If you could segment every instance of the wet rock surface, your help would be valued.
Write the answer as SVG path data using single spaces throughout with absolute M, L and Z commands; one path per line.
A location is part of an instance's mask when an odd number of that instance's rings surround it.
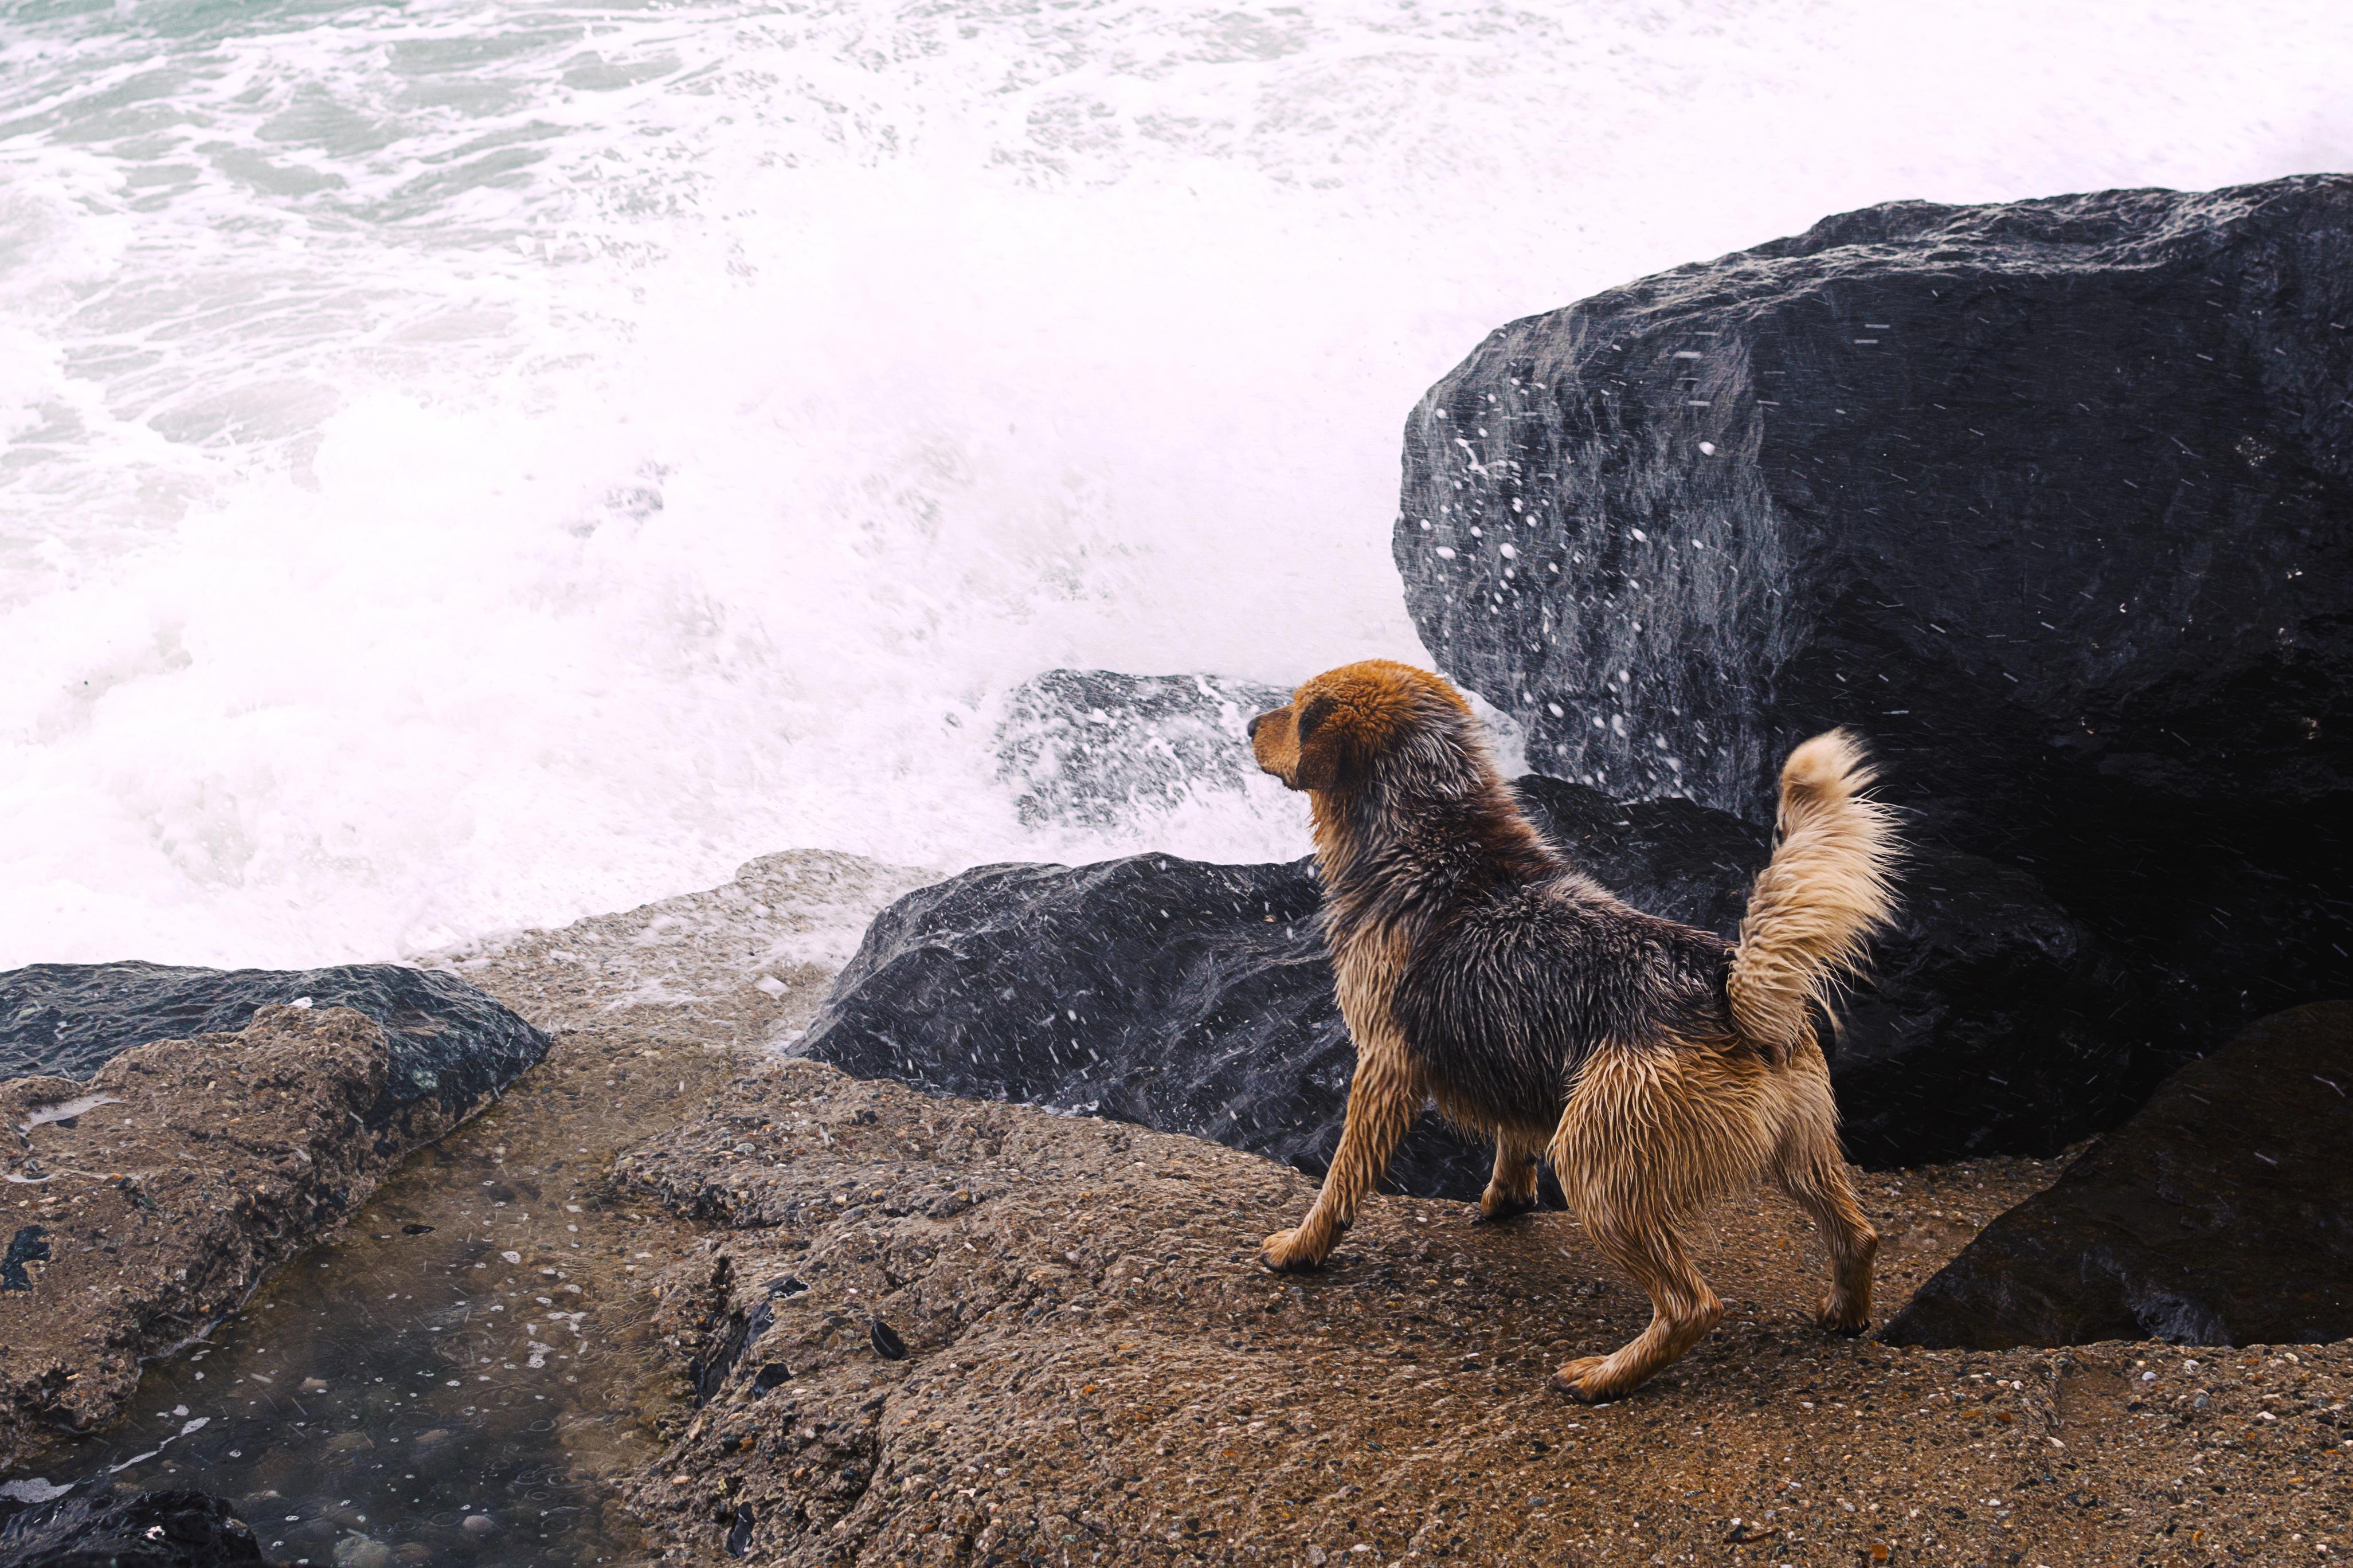
M 249 1528 L 223 1500 L 190 1491 L 164 1491 L 86 1499 L 69 1498 L 26 1506 L 0 1500 L 0 1568 L 220 1568 L 268 1563 Z
M 1042 672 L 1013 689 L 996 739 L 1001 775 L 1017 788 L 1017 808 L 1024 825 L 1113 826 L 1148 811 L 1175 809 L 1198 794 L 1242 792 L 1257 774 L 1245 744 L 1245 726 L 1253 716 L 1288 700 L 1287 689 L 1207 675 L 1137 676 L 1111 671 L 1057 668 Z
M 2142 1039 L 2123 1109 L 2255 1016 L 2353 990 L 2353 961 L 2337 938 L 2353 913 L 2353 620 L 2343 612 L 2353 531 L 2353 176 L 2313 175 L 2203 194 L 2128 190 L 1974 208 L 1901 202 L 1828 218 L 1803 235 L 1663 273 L 1499 330 L 1432 390 L 1409 418 L 1396 550 L 1410 612 L 1438 666 L 1526 724 L 1531 766 L 1625 795 L 1680 795 L 1764 823 L 1780 756 L 1805 734 L 1845 723 L 1872 740 L 1924 840 L 1980 856 L 2039 882 L 2042 897 L 2108 942 L 2149 983 L 2127 1023 Z
M 397 1159 L 456 1124 L 438 1094 L 415 1100 L 392 1122 L 372 1127 L 364 1114 L 384 1101 L 396 1053 L 375 1022 L 348 1009 L 263 1005 L 242 1032 L 152 1043 L 114 1056 L 85 1083 L 59 1078 L 16 1078 L 0 1084 L 0 1224 L 10 1238 L 0 1275 L 0 1468 L 16 1462 L 49 1433 L 85 1427 L 115 1413 L 137 1384 L 141 1361 L 199 1334 L 270 1269 L 353 1214 Z
M 796 1051 L 867 1077 L 889 1077 L 945 1092 L 1079 1110 L 1208 1138 L 1320 1174 L 1337 1142 L 1354 1058 L 1323 946 L 1311 864 L 1221 866 L 1151 855 L 1086 867 L 987 867 L 905 897 L 879 918 Z M 2129 1074 L 2132 1038 L 2114 1023 L 2126 986 L 2098 944 L 2019 873 L 1968 855 L 1928 849 L 1906 868 L 1902 926 L 1877 945 L 1873 978 L 1851 997 L 1833 1061 L 1850 1154 L 1874 1167 L 1998 1152 L 2052 1153 L 2114 1119 Z M 1770 846 L 1767 835 L 1735 816 L 1683 801 L 1622 804 L 1588 787 L 1530 776 L 1515 785 L 1539 827 L 1595 876 L 1639 907 L 1731 936 Z M 1493 1152 L 1425 1115 L 1390 1169 L 1394 1189 L 1421 1195 L 1474 1197 L 1487 1181 Z
M 1892 1343 L 1993 1348 L 2147 1338 L 2197 1344 L 2300 1342 L 2353 1338 L 2353 1001 L 2299 1007 L 2256 1023 L 2219 1053 L 2178 1073 L 2131 1120 L 2097 1142 L 2049 1188 L 2000 1217 L 1924 1288 L 1885 1332 Z
M 231 1500 L 274 1561 L 574 1565 L 591 1561 L 930 1563 L 1451 1560 L 1485 1563 L 1734 1561 L 2005 1561 L 2010 1550 L 2069 1568 L 2226 1541 L 2253 1561 L 2340 1541 L 2347 1347 L 2211 1353 L 2145 1344 L 1987 1354 L 1823 1341 L 1804 1321 L 1822 1263 L 1802 1221 L 1763 1201 L 1729 1205 L 1698 1239 L 1702 1265 L 1734 1310 L 1693 1358 L 1638 1398 L 1593 1411 L 1562 1405 L 1542 1387 L 1552 1363 L 1631 1333 L 1647 1308 L 1559 1213 L 1472 1231 L 1463 1206 L 1394 1196 L 1375 1201 L 1324 1275 L 1277 1280 L 1251 1266 L 1255 1238 L 1294 1219 L 1312 1185 L 1296 1173 L 1219 1146 L 1090 1118 L 931 1097 L 807 1062 L 747 1062 L 746 1050 L 807 1022 L 832 954 L 920 873 L 807 853 L 754 861 L 723 888 L 445 956 L 473 983 L 555 1034 L 550 1056 L 491 1106 L 392 1173 L 351 1224 L 267 1282 L 205 1342 L 151 1365 L 131 1410 L 41 1460 L 53 1480 L 203 1489 Z M 1900 1303 L 1995 1215 L 2051 1182 L 2051 1163 L 2000 1159 L 1865 1177 L 1862 1191 L 1883 1236 L 1882 1310 Z
M 646 1460 L 651 1422 L 685 1394 L 665 1348 L 649 1334 L 649 1279 L 695 1243 L 692 1229 L 661 1209 L 616 1202 L 602 1179 L 612 1154 L 703 1107 L 743 1052 L 805 1022 L 823 986 L 876 910 L 923 875 L 845 855 L 803 851 L 762 857 L 719 888 L 470 947 L 435 959 L 554 1037 L 547 1057 L 479 1113 L 391 1171 L 360 1210 L 266 1279 L 199 1342 L 149 1363 L 126 1409 L 85 1433 L 59 1435 L 0 1479 L 0 1497 L 195 1488 L 227 1499 L 254 1527 L 270 1561 L 367 1568 L 414 1563 L 557 1568 L 643 1560 L 638 1530 L 616 1487 Z M 0 1186 L 9 1205 L 26 1189 Z
M 2075 1568 L 2226 1543 L 2248 1560 L 2295 1560 L 2341 1534 L 2353 1346 L 2193 1353 L 2142 1344 L 1994 1353 L 1902 1349 L 1820 1336 L 1804 1320 L 1823 1262 L 1802 1220 L 1762 1198 L 1720 1209 L 1696 1251 L 1731 1312 L 1690 1358 L 1632 1398 L 1596 1409 L 1567 1405 L 1544 1385 L 1553 1364 L 1634 1332 L 1648 1307 L 1558 1213 L 1472 1231 L 1465 1206 L 1393 1195 L 1374 1200 L 1325 1272 L 1288 1279 L 1255 1268 L 1256 1238 L 1295 1219 L 1312 1184 L 1281 1165 L 1198 1141 L 1016 1106 L 935 1099 L 801 1061 L 741 1074 L 704 1116 L 617 1161 L 618 1190 L 715 1226 L 705 1246 L 664 1273 L 659 1317 L 679 1377 L 699 1373 L 703 1395 L 629 1491 L 664 1562 L 842 1564 L 1351 1563 L 2008 1562 Z M 1863 1194 L 1883 1234 L 1883 1304 L 1897 1305 L 1990 1217 L 2051 1180 L 2051 1164 L 2000 1159 L 1865 1179 Z
M 216 970 L 127 962 L 96 964 L 40 964 L 0 973 L 0 1079 L 29 1075 L 86 1079 L 121 1052 L 155 1041 L 230 1033 L 245 1029 L 261 1005 L 348 1007 L 374 1020 L 385 1033 L 393 1054 L 382 1093 L 364 1111 L 370 1122 L 383 1126 L 418 1099 L 435 1099 L 443 1116 L 459 1116 L 543 1056 L 548 1041 L 538 1029 L 454 974 L 394 964 L 349 965 L 307 971 Z

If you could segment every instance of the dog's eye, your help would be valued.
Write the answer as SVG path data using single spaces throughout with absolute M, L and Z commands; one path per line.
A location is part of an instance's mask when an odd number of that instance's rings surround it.
M 1335 700 L 1326 695 L 1320 694 L 1312 698 L 1298 710 L 1295 721 L 1296 742 L 1303 746 L 1331 715 L 1336 707 Z

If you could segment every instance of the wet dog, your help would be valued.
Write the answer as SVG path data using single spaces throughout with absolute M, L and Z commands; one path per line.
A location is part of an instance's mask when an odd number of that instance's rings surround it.
M 1535 833 L 1490 760 L 1478 722 L 1455 689 L 1430 672 L 1379 659 L 1325 672 L 1249 727 L 1260 767 L 1310 796 L 1328 944 L 1357 1058 L 1341 1140 L 1320 1194 L 1299 1226 L 1264 1238 L 1263 1262 L 1281 1272 L 1321 1265 L 1424 1103 L 1496 1142 L 1493 1175 L 1480 1202 L 1482 1220 L 1502 1220 L 1535 1208 L 1539 1158 L 1548 1159 L 1595 1244 L 1649 1294 L 1655 1315 L 1641 1334 L 1611 1354 L 1570 1360 L 1553 1374 L 1556 1385 L 1585 1401 L 1616 1398 L 1688 1351 L 1721 1317 L 1724 1306 L 1689 1260 L 1683 1232 L 1700 1210 L 1729 1187 L 1770 1179 L 1816 1220 L 1830 1247 L 1832 1280 L 1817 1310 L 1823 1328 L 1852 1334 L 1868 1326 L 1876 1236 L 1858 1205 L 1837 1141 L 1835 1102 L 1811 1017 L 1893 912 L 1888 876 L 1896 850 L 1891 813 L 1862 794 L 1873 778 L 1856 742 L 1836 731 L 1798 746 L 1782 772 L 1778 844 L 1756 884 L 1736 942 L 1633 910 L 1587 877 Z

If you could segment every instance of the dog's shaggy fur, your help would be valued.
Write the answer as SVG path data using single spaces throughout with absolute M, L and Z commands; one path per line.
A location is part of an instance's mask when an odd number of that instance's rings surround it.
M 1535 1207 L 1538 1159 L 1548 1157 L 1595 1242 L 1650 1294 L 1655 1317 L 1641 1335 L 1611 1354 L 1569 1361 L 1553 1381 L 1582 1400 L 1615 1398 L 1683 1354 L 1721 1318 L 1723 1304 L 1692 1267 L 1681 1233 L 1696 1212 L 1729 1186 L 1769 1177 L 1816 1219 L 1830 1247 L 1833 1279 L 1818 1310 L 1824 1328 L 1852 1334 L 1868 1326 L 1876 1236 L 1859 1207 L 1841 1154 L 1827 1067 L 1810 1017 L 1893 910 L 1887 877 L 1896 849 L 1889 812 L 1860 794 L 1873 777 L 1851 737 L 1833 731 L 1799 745 L 1783 771 L 1778 845 L 1757 881 L 1736 943 L 1631 909 L 1578 871 L 1535 832 L 1493 766 L 1468 705 L 1438 676 L 1391 661 L 1366 661 L 1319 675 L 1249 728 L 1261 768 L 1310 796 L 1338 998 L 1358 1054 L 1342 1137 L 1321 1194 L 1300 1226 L 1265 1238 L 1263 1261 L 1279 1271 L 1320 1266 L 1425 1101 L 1497 1143 L 1493 1176 L 1481 1201 L 1481 1220 L 1504 1220 Z

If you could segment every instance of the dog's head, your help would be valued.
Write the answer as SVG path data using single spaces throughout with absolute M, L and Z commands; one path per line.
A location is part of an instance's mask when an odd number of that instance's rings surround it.
M 1467 704 L 1450 684 L 1432 673 L 1390 660 L 1374 659 L 1345 666 L 1314 677 L 1298 688 L 1289 704 L 1256 717 L 1247 727 L 1254 756 L 1261 768 L 1294 790 L 1314 792 L 1343 790 L 1369 780 L 1418 749 L 1416 742 L 1435 741 L 1470 747 L 1475 725 Z

